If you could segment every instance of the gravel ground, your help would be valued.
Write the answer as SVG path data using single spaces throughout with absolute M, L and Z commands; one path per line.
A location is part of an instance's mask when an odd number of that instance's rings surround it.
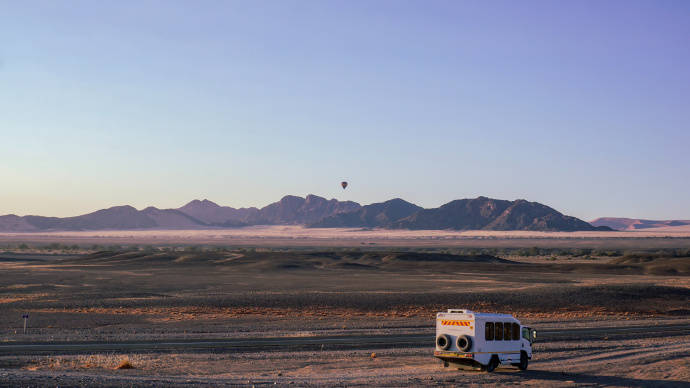
M 109 354 L 0 357 L 0 384 L 10 386 L 195 386 L 460 386 L 484 385 L 503 386 L 520 385 L 543 386 L 600 386 L 641 387 L 656 386 L 675 387 L 690 386 L 690 336 L 678 337 L 638 338 L 615 341 L 602 339 L 576 342 L 547 342 L 535 344 L 534 355 L 528 371 L 521 372 L 514 368 L 500 368 L 494 373 L 467 371 L 445 368 L 432 356 L 433 349 L 429 348 L 292 352 L 198 353 L 180 353 L 172 354 L 154 353 L 121 355 Z M 134 369 L 120 370 L 114 368 L 125 359 L 133 365 Z M 642 325 L 650 322 L 634 321 L 630 324 Z M 576 323 L 568 326 L 581 327 L 581 323 Z
M 0 264 L 0 341 L 11 343 L 30 341 L 103 341 L 280 336 L 433 333 L 433 314 L 448 307 L 468 307 L 477 311 L 513 312 L 524 323 L 543 331 L 553 328 L 603 327 L 688 322 L 690 294 L 687 275 L 660 276 L 642 272 L 634 266 L 596 266 L 585 263 L 539 265 L 535 263 L 510 264 L 431 261 L 431 257 L 420 254 L 416 262 L 397 254 L 362 257 L 299 253 L 255 254 L 238 262 L 235 257 L 141 257 L 130 253 L 86 260 L 61 257 L 8 259 Z M 509 368 L 490 373 L 445 369 L 431 356 L 433 348 L 333 350 L 292 352 L 283 351 L 168 353 L 90 354 L 30 356 L 0 356 L 0 387 L 136 386 L 468 386 L 479 385 L 500 386 L 523 385 L 548 386 L 690 386 L 690 336 L 643 337 L 628 336 L 618 340 L 598 338 L 576 342 L 537 342 L 535 356 L 527 373 Z M 29 334 L 22 334 L 21 315 L 30 313 Z M 344 261 L 374 266 L 353 268 L 338 266 Z M 126 357 L 134 369 L 114 369 Z

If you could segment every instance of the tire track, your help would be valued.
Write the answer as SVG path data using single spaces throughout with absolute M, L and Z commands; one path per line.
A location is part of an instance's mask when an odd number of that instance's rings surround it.
M 583 356 L 550 358 L 544 361 L 540 361 L 540 365 L 547 365 L 565 362 L 572 363 L 586 363 L 590 365 L 594 363 L 605 363 L 608 361 L 631 361 L 641 359 L 664 358 L 670 355 L 683 355 L 690 356 L 690 341 L 684 341 L 679 343 L 673 344 L 655 345 L 651 346 L 647 345 L 641 345 L 632 349 L 603 352 Z
M 27 343 L 8 343 L 0 345 L 0 354 L 22 355 L 31 354 L 63 354 L 109 352 L 131 353 L 136 352 L 167 352 L 180 351 L 197 352 L 201 351 L 224 352 L 293 351 L 398 348 L 417 348 L 426 347 L 433 348 L 434 336 L 432 332 L 421 334 L 361 335 L 298 337 L 209 339 L 191 340 L 130 341 L 112 342 L 79 342 Z M 690 326 L 681 324 L 647 326 L 559 329 L 540 331 L 537 344 L 573 340 L 581 341 L 598 340 L 604 336 L 611 339 L 664 337 L 690 335 Z

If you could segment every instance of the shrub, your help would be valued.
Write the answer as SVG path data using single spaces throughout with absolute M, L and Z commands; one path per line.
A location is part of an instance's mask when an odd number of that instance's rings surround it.
M 592 254 L 592 249 L 584 248 L 580 248 L 582 249 L 577 249 L 573 252 L 573 256 L 577 257 L 580 256 L 584 256 Z
M 134 366 L 130 363 L 129 359 L 125 358 L 127 359 L 123 359 L 120 363 L 116 368 L 117 369 L 134 369 Z
M 199 252 L 201 251 L 201 247 L 199 246 L 188 246 L 184 248 L 185 253 L 186 252 L 193 253 Z

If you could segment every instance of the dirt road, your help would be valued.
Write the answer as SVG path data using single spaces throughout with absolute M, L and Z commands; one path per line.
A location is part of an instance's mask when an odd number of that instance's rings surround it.
M 212 340 L 133 341 L 114 343 L 34 343 L 0 345 L 0 385 L 15 386 L 186 386 L 434 386 L 542 386 L 688 387 L 690 378 L 690 327 L 685 320 L 670 324 L 629 324 L 621 326 L 594 325 L 544 329 L 540 331 L 533 359 L 527 372 L 521 372 L 514 368 L 500 368 L 493 374 L 444 368 L 431 355 L 434 334 L 432 329 L 393 335 L 358 335 L 270 338 L 247 338 Z M 130 360 L 134 369 L 118 370 L 114 368 L 124 359 Z
M 421 329 L 414 333 L 390 335 L 350 335 L 299 337 L 221 339 L 140 341 L 110 342 L 17 343 L 0 345 L 0 354 L 24 355 L 39 354 L 71 354 L 101 352 L 193 352 L 213 351 L 236 352 L 280 351 L 340 350 L 354 350 L 388 348 L 419 348 L 428 347 L 434 342 L 433 331 L 429 329 Z M 643 337 L 648 338 L 680 336 L 690 335 L 690 325 L 684 324 L 649 325 L 618 327 L 589 327 L 543 330 L 538 332 L 540 342 L 572 341 L 577 340 L 582 341 L 599 340 L 605 338 L 609 340 L 620 340 Z

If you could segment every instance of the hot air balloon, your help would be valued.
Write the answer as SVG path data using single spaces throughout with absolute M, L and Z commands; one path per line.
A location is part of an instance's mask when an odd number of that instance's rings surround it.
M 346 189 L 347 185 L 348 187 L 348 182 L 344 181 L 342 181 L 341 184 L 342 188 L 345 189 Z

